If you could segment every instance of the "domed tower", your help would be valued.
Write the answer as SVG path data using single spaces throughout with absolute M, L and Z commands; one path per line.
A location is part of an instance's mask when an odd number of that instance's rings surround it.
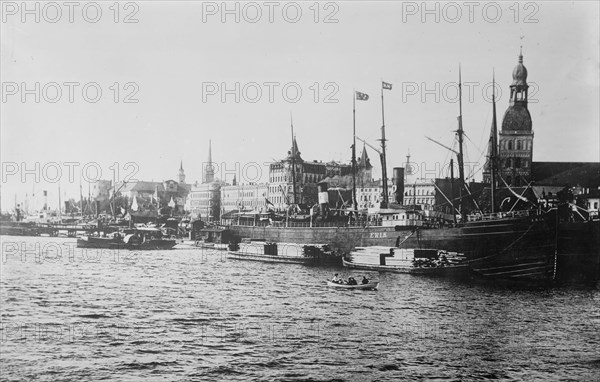
M 522 47 L 517 64 L 512 72 L 513 81 L 510 87 L 510 99 L 509 106 L 504 115 L 501 130 L 499 134 L 499 160 L 498 165 L 500 174 L 507 184 L 514 186 L 526 185 L 530 178 L 534 134 L 532 128 L 532 120 L 528 108 L 528 99 L 527 70 L 523 63 Z
M 180 163 L 180 168 L 178 174 L 179 183 L 185 183 L 185 173 L 182 164 L 182 160 Z

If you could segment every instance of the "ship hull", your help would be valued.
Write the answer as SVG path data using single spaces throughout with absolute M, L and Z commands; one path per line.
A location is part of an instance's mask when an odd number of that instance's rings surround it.
M 558 245 L 557 252 L 557 281 L 564 283 L 593 283 L 600 279 L 600 220 L 593 221 L 560 223 L 558 233 L 557 241 Z
M 399 231 L 392 227 L 371 226 L 361 227 L 260 227 L 230 226 L 231 230 L 240 237 L 276 242 L 311 243 L 325 243 L 345 251 L 361 246 L 397 246 L 401 248 L 441 248 L 448 251 L 464 253 L 467 258 L 472 271 L 486 278 L 492 278 L 531 281 L 552 281 L 556 275 L 556 232 L 553 226 L 539 216 L 525 217 L 474 222 L 455 227 L 427 228 L 421 227 L 417 228 L 401 227 Z

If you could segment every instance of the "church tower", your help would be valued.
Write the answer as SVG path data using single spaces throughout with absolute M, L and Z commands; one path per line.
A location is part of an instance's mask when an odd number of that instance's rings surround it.
M 357 165 L 359 180 L 361 184 L 367 183 L 372 180 L 372 170 L 373 166 L 371 165 L 370 160 L 367 153 L 365 145 L 363 145 L 363 149 L 359 160 Z
M 182 164 L 182 160 L 180 163 L 180 168 L 178 173 L 178 177 L 179 183 L 185 183 L 185 173 Z
M 208 161 L 206 164 L 204 168 L 204 178 L 203 183 L 210 183 L 214 181 L 214 167 L 212 163 L 211 141 L 210 139 L 209 141 Z
M 517 63 L 512 73 L 513 81 L 510 87 L 510 99 L 509 106 L 504 115 L 501 130 L 499 134 L 499 159 L 498 163 L 499 173 L 509 186 L 524 186 L 530 181 L 534 133 L 532 129 L 532 120 L 528 108 L 528 99 L 527 70 L 523 64 L 522 48 Z

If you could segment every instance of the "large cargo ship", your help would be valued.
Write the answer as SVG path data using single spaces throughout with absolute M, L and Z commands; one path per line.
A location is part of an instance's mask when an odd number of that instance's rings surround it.
M 396 246 L 402 248 L 442 248 L 449 251 L 464 253 L 469 261 L 472 270 L 486 277 L 507 278 L 521 280 L 552 280 L 555 275 L 556 253 L 556 236 L 552 214 L 540 215 L 524 211 L 500 217 L 437 228 L 422 225 L 404 226 L 373 226 L 303 227 L 295 226 L 289 227 L 232 225 L 228 227 L 239 237 L 264 240 L 269 242 L 326 243 L 347 252 L 357 247 L 378 246 Z
M 445 147 L 456 154 L 459 170 L 459 207 L 453 205 L 456 198 L 452 195 L 452 208 L 460 218 L 441 225 L 428 224 L 424 219 L 409 219 L 405 210 L 399 210 L 396 217 L 391 221 L 379 219 L 379 224 L 359 223 L 360 219 L 349 220 L 347 224 L 319 223 L 314 224 L 289 222 L 279 225 L 253 222 L 248 224 L 236 223 L 229 227 L 236 236 L 273 242 L 314 243 L 324 243 L 348 252 L 356 247 L 375 246 L 396 246 L 402 248 L 438 248 L 465 254 L 473 272 L 487 278 L 492 278 L 541 282 L 554 281 L 561 277 L 566 280 L 573 276 L 572 268 L 581 271 L 581 264 L 586 264 L 587 276 L 596 281 L 600 275 L 598 260 L 600 248 L 600 221 L 594 220 L 575 224 L 568 219 L 559 219 L 558 207 L 544 208 L 537 204 L 537 200 L 530 200 L 516 193 L 510 186 L 511 181 L 505 170 L 508 159 L 498 157 L 498 150 L 495 95 L 493 99 L 493 117 L 488 156 L 491 200 L 490 207 L 485 213 L 481 210 L 475 215 L 469 217 L 463 203 L 469 193 L 465 186 L 462 145 L 463 141 L 461 89 L 461 81 L 459 76 L 458 151 Z M 526 72 L 520 55 L 519 64 L 513 73 L 513 84 L 511 88 L 511 106 L 504 117 L 508 124 L 513 123 L 512 118 L 523 116 L 530 118 L 526 108 L 527 96 Z M 512 193 L 526 208 L 516 211 L 512 208 L 507 212 L 499 212 L 496 190 L 501 183 L 505 186 L 503 191 Z M 385 133 L 382 127 L 382 168 L 385 168 Z M 356 190 L 353 189 L 354 207 L 356 212 Z M 387 204 L 387 196 L 384 189 L 384 204 Z M 353 167 L 355 160 L 353 144 Z

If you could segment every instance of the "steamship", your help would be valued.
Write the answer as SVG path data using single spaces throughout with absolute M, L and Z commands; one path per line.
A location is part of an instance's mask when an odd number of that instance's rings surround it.
M 324 243 L 348 252 L 356 247 L 381 246 L 404 248 L 441 248 L 447 251 L 463 253 L 467 258 L 472 273 L 487 278 L 516 280 L 528 282 L 551 282 L 557 278 L 559 251 L 567 239 L 579 243 L 589 241 L 588 232 L 599 231 L 598 225 L 572 228 L 576 235 L 565 234 L 565 230 L 560 231 L 558 207 L 543 209 L 537 203 L 518 194 L 509 186 L 512 180 L 503 178 L 499 166 L 495 95 L 493 99 L 493 116 L 487 167 L 490 175 L 488 192 L 491 200 L 488 211 L 474 214 L 467 213 L 465 200 L 470 193 L 464 177 L 461 79 L 459 70 L 459 110 L 457 135 L 458 141 L 458 151 L 451 150 L 456 155 L 459 171 L 459 198 L 449 197 L 454 212 L 452 221 L 434 225 L 418 212 L 402 206 L 403 185 L 397 184 L 396 203 L 388 203 L 387 182 L 383 182 L 384 189 L 382 206 L 375 214 L 375 225 L 359 218 L 356 206 L 356 189 L 353 183 L 354 209 L 346 224 L 324 221 L 309 224 L 288 222 L 279 225 L 255 226 L 233 224 L 230 228 L 238 237 L 264 240 L 269 242 Z M 522 64 L 522 53 L 513 72 L 510 104 L 503 121 L 514 134 L 532 141 L 531 119 L 527 106 L 527 71 Z M 524 209 L 501 212 L 495 207 L 499 204 L 497 194 L 499 190 L 512 193 Z M 319 184 L 319 200 L 322 213 L 327 213 L 327 184 Z M 382 127 L 382 179 L 387 179 L 385 157 L 385 122 Z M 593 243 L 585 245 L 584 252 L 599 248 L 597 235 L 592 238 Z M 403 179 L 402 169 L 397 168 L 394 174 L 396 181 Z M 356 162 L 355 149 L 353 144 L 353 177 Z

